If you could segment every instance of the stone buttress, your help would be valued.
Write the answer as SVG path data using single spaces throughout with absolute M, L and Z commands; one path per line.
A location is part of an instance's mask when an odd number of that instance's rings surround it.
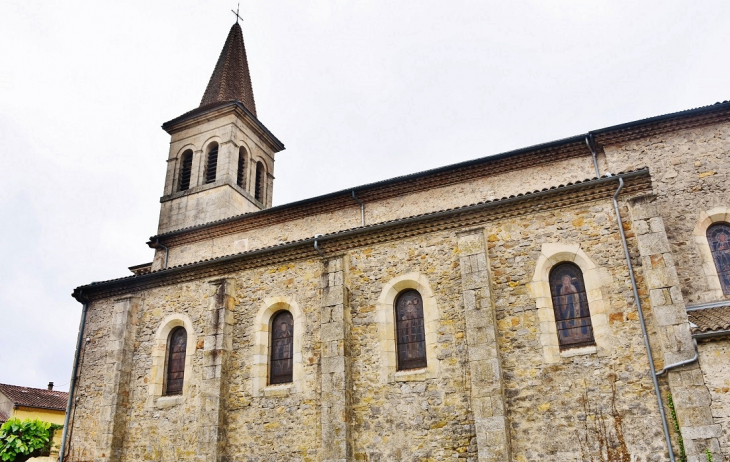
M 489 265 L 483 230 L 477 229 L 458 233 L 458 253 L 461 271 L 461 280 L 468 351 L 468 366 L 470 374 L 471 404 L 476 431 L 478 458 L 480 462 L 510 460 L 510 441 L 503 396 L 502 370 L 496 338 L 497 332 L 495 309 L 490 288 Z

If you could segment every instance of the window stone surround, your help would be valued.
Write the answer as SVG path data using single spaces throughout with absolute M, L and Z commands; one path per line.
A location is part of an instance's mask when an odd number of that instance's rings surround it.
M 412 272 L 394 278 L 384 284 L 376 305 L 376 322 L 378 326 L 378 336 L 381 355 L 380 366 L 381 383 L 420 381 L 437 377 L 439 372 L 438 347 L 437 339 L 440 317 L 435 297 L 428 280 L 423 274 Z M 400 293 L 408 289 L 414 289 L 420 293 L 423 303 L 424 327 L 426 343 L 426 351 L 427 367 L 418 369 L 398 371 L 395 331 L 395 300 Z
M 276 296 L 265 299 L 255 318 L 254 325 L 255 333 L 251 371 L 252 389 L 253 396 L 265 396 L 269 397 L 284 396 L 301 391 L 304 384 L 303 377 L 304 373 L 302 359 L 302 343 L 304 331 L 304 316 L 298 304 L 293 298 L 284 296 Z M 272 319 L 275 314 L 283 310 L 291 312 L 293 317 L 293 368 L 292 375 L 293 379 L 291 383 L 269 385 L 268 380 L 271 336 L 270 332 Z
M 722 206 L 699 212 L 696 226 L 691 234 L 697 246 L 702 259 L 702 269 L 707 281 L 708 290 L 701 294 L 701 301 L 708 302 L 721 300 L 730 297 L 724 294 L 721 287 L 719 277 L 706 234 L 709 227 L 717 223 L 730 223 L 730 208 Z
M 191 320 L 187 315 L 180 313 L 173 313 L 163 319 L 154 336 L 154 344 L 151 355 L 152 361 L 148 391 L 148 405 L 159 408 L 163 408 L 182 403 L 189 394 L 189 387 L 192 370 L 192 361 L 196 351 L 197 337 Z M 171 331 L 177 327 L 185 328 L 187 335 L 185 366 L 185 375 L 182 394 L 174 396 L 163 396 L 166 372 L 166 364 L 168 353 L 168 342 Z
M 608 318 L 609 303 L 605 294 L 605 289 L 610 285 L 612 278 L 607 269 L 597 266 L 591 258 L 581 249 L 579 244 L 549 243 L 543 243 L 532 280 L 528 285 L 531 294 L 536 304 L 540 326 L 540 342 L 542 346 L 544 360 L 548 363 L 559 363 L 562 359 L 582 354 L 597 354 L 601 356 L 609 356 L 611 352 L 611 345 Z M 560 350 L 549 280 L 550 270 L 556 265 L 564 262 L 570 262 L 576 264 L 582 271 L 596 346 L 572 349 Z

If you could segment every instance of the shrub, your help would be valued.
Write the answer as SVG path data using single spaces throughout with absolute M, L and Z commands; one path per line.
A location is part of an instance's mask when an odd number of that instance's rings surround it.
M 0 427 L 0 461 L 5 462 L 23 462 L 32 457 L 38 456 L 45 450 L 50 449 L 52 431 L 57 426 L 37 419 L 21 421 L 16 418 L 11 418 Z

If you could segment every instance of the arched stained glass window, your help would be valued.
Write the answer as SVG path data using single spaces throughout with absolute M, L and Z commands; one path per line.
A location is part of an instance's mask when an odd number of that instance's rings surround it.
M 256 200 L 263 202 L 264 195 L 265 181 L 265 170 L 263 165 L 261 162 L 257 162 L 256 170 L 255 187 L 254 195 Z
M 593 332 L 582 272 L 578 266 L 572 263 L 561 263 L 552 268 L 550 275 L 551 292 L 560 348 L 564 349 L 584 346 L 595 345 Z
M 168 344 L 168 355 L 166 379 L 165 391 L 164 395 L 177 395 L 182 394 L 183 389 L 185 366 L 187 339 L 187 335 L 186 330 L 182 327 L 177 327 L 171 331 Z
M 242 146 L 240 149 L 239 147 L 239 152 L 237 170 L 237 185 L 240 187 L 245 188 L 245 173 L 246 151 Z
M 218 152 L 218 145 L 214 143 L 210 148 L 208 153 L 206 171 L 206 183 L 213 183 L 216 179 L 217 164 Z
M 288 311 L 279 311 L 273 318 L 271 328 L 271 358 L 269 384 L 291 383 L 293 379 L 293 315 Z
M 183 153 L 181 161 L 180 179 L 180 183 L 179 190 L 182 191 L 188 190 L 190 186 L 191 174 L 192 168 L 193 152 L 190 150 L 188 150 Z
M 423 306 L 422 297 L 418 291 L 410 289 L 399 294 L 395 305 L 398 370 L 422 368 L 427 366 Z
M 716 223 L 708 228 L 706 234 L 716 268 L 719 278 L 723 293 L 730 296 L 730 224 L 726 223 Z

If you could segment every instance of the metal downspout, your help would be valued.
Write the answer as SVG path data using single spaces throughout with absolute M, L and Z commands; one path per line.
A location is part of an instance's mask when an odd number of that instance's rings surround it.
M 624 231 L 617 198 L 624 186 L 623 178 L 619 177 L 619 186 L 613 196 L 613 203 L 615 211 L 620 235 L 628 268 L 634 296 L 637 307 L 646 350 L 648 358 L 650 370 L 660 412 L 666 444 L 671 462 L 675 462 L 669 430 L 655 368 L 645 321 L 632 264 L 630 259 L 630 255 Z
M 165 250 L 165 254 L 164 263 L 163 269 L 167 269 L 168 265 L 168 259 L 169 251 L 168 247 L 164 245 L 159 242 L 159 238 L 156 239 L 155 247 L 160 247 L 164 249 Z
M 355 201 L 360 205 L 361 211 L 361 224 L 364 228 L 365 224 L 365 207 L 364 203 L 359 200 L 356 195 L 355 190 L 352 190 L 352 196 Z
M 318 253 L 321 257 L 325 257 L 325 255 L 319 248 L 317 239 L 323 236 L 321 235 L 323 234 L 316 234 L 314 237 L 314 248 Z
M 78 371 L 80 353 L 81 351 L 85 325 L 85 321 L 88 307 L 88 302 L 83 302 L 83 306 L 82 311 L 73 366 L 71 381 L 70 380 L 69 395 L 66 410 L 66 412 L 62 434 L 61 447 L 59 453 L 59 462 L 63 462 L 66 449 L 66 444 L 70 423 L 71 410 L 75 393 L 76 379 Z
M 693 336 L 693 342 L 695 354 L 692 358 L 685 360 L 672 364 L 666 366 L 661 370 L 656 373 L 657 376 L 663 375 L 670 370 L 678 367 L 693 363 L 697 360 L 699 356 L 697 340 Z
M 594 147 L 593 136 L 590 132 L 585 137 L 585 141 L 592 155 L 592 159 L 595 171 L 596 178 L 600 178 L 600 171 L 597 160 L 597 155 Z

